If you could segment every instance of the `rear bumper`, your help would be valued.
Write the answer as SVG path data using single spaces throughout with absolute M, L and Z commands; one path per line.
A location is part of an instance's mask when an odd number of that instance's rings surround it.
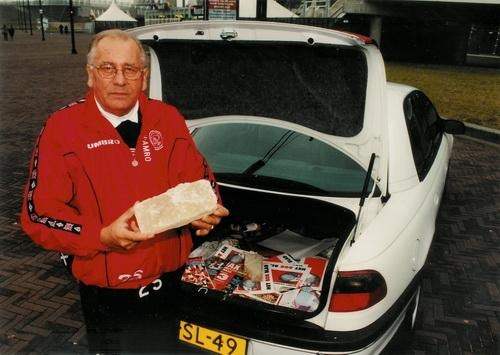
M 404 315 L 404 311 L 413 296 L 419 281 L 420 273 L 412 282 L 405 291 L 387 312 L 367 327 L 353 331 L 328 331 L 323 328 L 305 321 L 291 318 L 278 312 L 260 311 L 240 304 L 220 302 L 215 303 L 199 295 L 187 295 L 184 299 L 184 308 L 181 312 L 185 320 L 202 326 L 249 339 L 249 355 L 253 349 L 270 348 L 298 349 L 302 353 L 358 352 L 373 346 L 378 347 L 377 343 L 391 338 L 400 321 Z
M 363 348 L 354 350 L 334 351 L 324 351 L 302 349 L 286 347 L 276 344 L 268 343 L 251 339 L 248 343 L 247 351 L 246 355 L 259 355 L 263 354 L 270 355 L 303 355 L 342 354 L 353 354 L 360 355 L 377 354 L 384 349 L 398 329 L 405 316 L 405 312 L 402 312 L 388 329 L 375 341 Z

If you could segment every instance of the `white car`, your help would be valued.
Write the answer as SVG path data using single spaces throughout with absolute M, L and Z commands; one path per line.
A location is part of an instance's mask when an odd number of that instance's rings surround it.
M 330 249 L 315 252 L 327 258 L 326 269 L 314 294 L 300 293 L 287 307 L 266 298 L 259 300 L 188 283 L 183 284 L 184 302 L 179 338 L 198 347 L 225 354 L 292 354 L 379 353 L 387 344 L 405 319 L 410 327 L 414 323 L 420 295 L 419 279 L 434 235 L 436 217 L 443 192 L 453 141 L 452 133 L 463 133 L 464 126 L 460 122 L 441 119 L 429 99 L 416 88 L 387 82 L 383 60 L 378 48 L 369 38 L 344 32 L 289 24 L 249 21 L 199 22 L 157 25 L 133 29 L 132 33 L 151 49 L 151 74 L 149 96 L 174 104 L 186 118 L 196 144 L 216 174 L 223 201 L 232 213 L 216 231 L 215 238 L 238 237 L 242 249 L 259 251 L 258 245 L 269 238 L 276 243 L 276 236 L 313 242 L 314 246 L 327 245 Z M 290 273 L 281 277 L 281 282 L 293 283 L 301 277 L 300 273 Z M 293 292 L 308 292 L 312 289 L 300 288 Z M 248 280 L 244 288 L 252 287 Z

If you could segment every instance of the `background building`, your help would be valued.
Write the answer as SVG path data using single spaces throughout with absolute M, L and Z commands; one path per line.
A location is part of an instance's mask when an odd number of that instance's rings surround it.
M 389 60 L 447 64 L 500 66 L 500 1 L 493 0 L 233 0 L 236 8 L 235 18 L 280 21 L 334 28 L 360 33 L 374 38 L 379 45 L 385 58 Z M 167 22 L 204 19 L 204 0 L 116 0 L 116 5 L 127 14 L 137 20 L 137 26 Z M 3 0 L 0 9 L 0 23 L 13 24 L 20 28 L 25 28 L 28 24 L 29 14 L 35 27 L 39 17 L 39 2 L 35 0 Z M 111 0 L 73 0 L 75 11 L 75 30 L 80 31 L 92 31 L 91 22 L 105 12 L 111 4 Z M 49 29 L 55 30 L 59 24 L 66 24 L 69 20 L 69 0 L 42 0 L 42 10 L 49 23 Z

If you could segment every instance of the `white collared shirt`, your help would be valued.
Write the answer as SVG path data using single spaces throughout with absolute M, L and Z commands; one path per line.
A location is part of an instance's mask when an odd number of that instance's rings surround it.
M 138 111 L 139 105 L 138 100 L 132 109 L 126 114 L 122 116 L 118 116 L 108 112 L 104 110 L 104 109 L 100 104 L 96 98 L 94 97 L 97 106 L 100 112 L 113 126 L 115 128 L 121 123 L 125 121 L 130 120 L 131 122 L 138 123 Z

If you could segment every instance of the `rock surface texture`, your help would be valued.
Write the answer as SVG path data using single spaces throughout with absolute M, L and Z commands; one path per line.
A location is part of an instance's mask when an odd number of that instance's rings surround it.
M 140 230 L 144 233 L 158 233 L 185 225 L 204 216 L 214 212 L 217 205 L 217 198 L 208 180 L 199 180 L 192 183 L 182 183 L 161 194 L 137 203 L 134 207 L 135 216 Z

